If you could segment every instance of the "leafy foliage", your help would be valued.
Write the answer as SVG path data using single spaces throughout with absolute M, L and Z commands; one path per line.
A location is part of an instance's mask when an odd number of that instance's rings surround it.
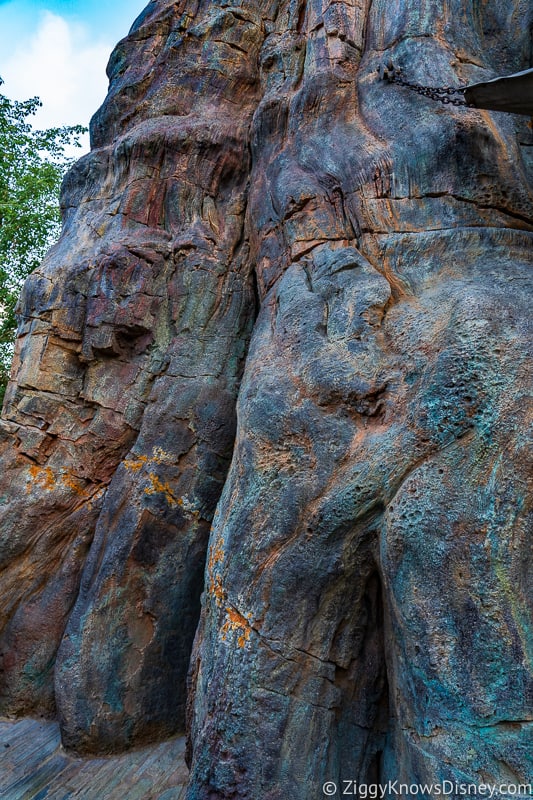
M 37 97 L 23 101 L 13 101 L 0 93 L 0 404 L 3 398 L 8 379 L 17 324 L 15 312 L 16 305 L 24 280 L 41 262 L 48 248 L 59 236 L 61 224 L 58 200 L 62 178 L 72 160 L 65 155 L 65 147 L 71 145 L 80 146 L 79 136 L 87 130 L 81 126 L 75 126 L 34 130 L 29 121 L 42 104 Z

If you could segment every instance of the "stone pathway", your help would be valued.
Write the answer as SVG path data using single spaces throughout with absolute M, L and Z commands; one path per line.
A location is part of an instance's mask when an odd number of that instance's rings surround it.
M 25 719 L 13 722 L 0 719 L 0 800 L 184 800 L 188 774 L 183 757 L 185 745 L 184 736 L 161 744 L 147 747 L 117 757 L 81 759 L 70 756 L 61 748 L 59 730 L 56 723 L 41 720 Z

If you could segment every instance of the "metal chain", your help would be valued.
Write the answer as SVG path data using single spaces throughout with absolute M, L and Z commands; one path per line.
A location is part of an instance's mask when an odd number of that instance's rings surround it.
M 400 85 L 428 98 L 446 105 L 460 106 L 469 107 L 464 97 L 465 88 L 457 87 L 429 87 L 416 83 L 409 82 L 403 78 L 400 70 L 397 68 L 387 72 L 385 78 L 388 82 Z M 460 98 L 456 95 L 462 95 Z

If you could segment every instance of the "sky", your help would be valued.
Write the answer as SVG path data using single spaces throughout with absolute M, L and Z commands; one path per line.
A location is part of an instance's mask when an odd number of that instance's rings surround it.
M 105 98 L 108 83 L 105 70 L 108 59 L 115 44 L 127 34 L 135 19 L 147 4 L 149 0 L 0 0 L 0 76 L 4 81 L 0 92 L 12 99 L 22 100 L 38 95 L 44 105 L 34 119 L 34 126 L 41 128 L 73 124 L 88 125 L 90 118 Z M 88 149 L 88 136 L 84 138 L 83 149 L 76 152 L 77 156 Z

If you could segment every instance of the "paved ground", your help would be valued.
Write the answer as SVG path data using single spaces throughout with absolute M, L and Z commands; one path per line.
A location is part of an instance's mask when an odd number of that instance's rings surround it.
M 61 748 L 58 726 L 54 723 L 29 719 L 13 722 L 0 719 L 0 800 L 183 800 L 187 781 L 187 770 L 183 758 L 185 742 L 183 737 L 116 757 L 89 759 L 73 758 Z

